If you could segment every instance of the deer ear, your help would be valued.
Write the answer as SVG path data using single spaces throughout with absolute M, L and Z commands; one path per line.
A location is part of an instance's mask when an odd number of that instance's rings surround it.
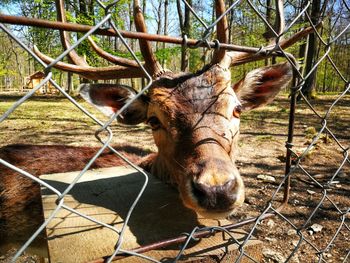
M 87 83 L 80 86 L 80 95 L 87 101 L 95 106 L 106 115 L 110 116 L 116 112 L 120 109 L 127 103 L 136 96 L 136 91 L 131 88 L 127 86 L 115 84 L 91 84 Z M 140 123 L 146 120 L 148 103 L 147 102 L 147 96 L 142 95 L 131 103 L 118 117 L 117 119 L 120 123 L 132 125 Z
M 292 78 L 292 68 L 289 63 L 283 63 L 257 69 L 250 72 L 241 80 L 234 85 L 233 88 L 238 98 L 241 103 L 244 110 L 248 110 L 256 108 L 267 104 L 273 101 L 278 92 L 288 84 Z

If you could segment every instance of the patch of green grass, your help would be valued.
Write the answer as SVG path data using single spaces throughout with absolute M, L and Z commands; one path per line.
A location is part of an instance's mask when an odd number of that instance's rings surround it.
M 91 119 L 81 112 L 74 104 L 70 102 L 66 99 L 59 98 L 55 99 L 34 99 L 36 98 L 28 100 L 19 106 L 7 119 L 8 120 L 14 119 L 19 121 L 22 120 L 29 120 L 34 122 L 49 121 L 66 121 L 94 123 Z M 81 101 L 78 103 L 90 112 L 92 112 L 97 118 L 106 119 L 104 116 L 93 107 L 88 104 Z M 0 115 L 9 109 L 17 100 L 11 100 L 0 103 Z
M 288 111 L 288 109 L 286 108 L 281 108 L 280 111 L 282 113 L 287 113 Z
M 31 98 L 19 106 L 10 116 L 0 123 L 0 147 L 12 144 L 29 144 L 42 145 L 46 144 L 83 146 L 101 146 L 101 144 L 95 137 L 95 133 L 100 127 L 97 123 L 79 109 L 66 98 L 58 97 L 41 97 Z M 112 144 L 128 144 L 143 148 L 143 147 L 154 148 L 151 132 L 147 125 L 129 126 L 117 124 L 117 122 L 113 122 L 111 126 L 113 133 Z M 5 96 L 0 94 L 0 116 L 5 112 L 21 98 L 20 96 Z M 81 99 L 77 98 L 79 105 L 83 106 L 86 110 L 103 123 L 109 119 L 93 106 Z M 104 133 L 100 135 L 105 139 Z

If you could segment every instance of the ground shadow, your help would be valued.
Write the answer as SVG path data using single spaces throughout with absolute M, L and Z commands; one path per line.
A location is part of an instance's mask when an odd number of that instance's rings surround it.
M 191 232 L 198 223 L 196 213 L 191 210 L 184 207 L 176 189 L 168 185 L 149 175 L 149 181 L 146 189 L 131 216 L 128 225 L 129 229 L 136 238 L 139 245 L 144 245 L 177 236 L 185 232 Z M 140 191 L 145 180 L 141 173 L 132 173 L 125 176 L 106 178 L 85 182 L 78 183 L 70 192 L 73 198 L 83 205 L 86 204 L 106 208 L 111 211 L 115 212 L 121 218 L 115 221 L 116 226 L 119 230 L 127 215 L 129 210 Z M 68 187 L 68 184 L 51 180 L 44 180 L 61 192 Z M 49 190 L 45 190 L 43 194 L 51 194 Z
M 4 247 L 20 247 L 34 233 L 43 222 L 39 184 L 32 180 L 1 164 L 0 165 L 0 254 Z M 62 145 L 34 145 L 14 144 L 0 148 L 0 159 L 5 161 L 20 168 L 36 177 L 45 174 L 76 171 L 82 170 L 91 159 L 97 152 L 100 148 L 88 147 L 77 147 Z M 96 160 L 91 167 L 93 169 L 123 165 L 127 164 L 109 150 L 105 150 Z M 121 145 L 113 148 L 124 154 L 134 163 L 149 152 L 134 146 Z M 45 243 L 43 235 L 41 235 L 39 245 Z

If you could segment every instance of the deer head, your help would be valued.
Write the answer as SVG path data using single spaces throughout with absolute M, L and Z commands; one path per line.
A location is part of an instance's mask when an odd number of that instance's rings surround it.
M 241 113 L 261 106 L 271 102 L 279 91 L 288 84 L 292 75 L 291 67 L 286 63 L 257 69 L 247 74 L 242 80 L 232 86 L 230 68 L 238 54 L 221 50 L 215 50 L 211 63 L 202 70 L 194 74 L 184 73 L 175 74 L 162 69 L 152 53 L 150 44 L 146 41 L 140 39 L 140 48 L 145 60 L 145 67 L 155 79 L 147 93 L 132 101 L 129 107 L 119 115 L 118 121 L 125 124 L 138 124 L 144 122 L 151 127 L 155 143 L 158 148 L 158 154 L 153 160 L 150 172 L 163 180 L 177 185 L 184 204 L 188 207 L 207 216 L 223 217 L 231 213 L 235 207 L 240 206 L 244 201 L 244 183 L 235 163 Z M 107 115 L 113 114 L 136 96 L 136 91 L 129 87 L 115 84 L 83 84 L 81 90 L 81 95 L 88 101 L 96 106 Z M 67 64 L 59 62 L 56 67 L 78 73 L 86 77 L 104 79 L 109 78 L 143 76 L 142 70 L 132 61 L 124 60 L 103 53 L 94 42 L 89 39 L 97 52 L 118 65 L 107 69 L 90 67 L 75 57 L 75 53 L 70 54 L 71 60 L 76 62 L 77 66 Z M 145 26 L 142 14 L 138 5 L 138 1 L 134 1 L 135 21 L 138 31 L 145 32 Z M 223 18 L 218 24 L 217 35 L 220 42 L 227 43 L 227 21 Z M 217 17 L 225 11 L 223 1 L 217 1 L 216 5 Z M 51 59 L 36 50 L 37 54 L 44 60 L 50 63 Z M 69 42 L 66 37 L 65 46 Z

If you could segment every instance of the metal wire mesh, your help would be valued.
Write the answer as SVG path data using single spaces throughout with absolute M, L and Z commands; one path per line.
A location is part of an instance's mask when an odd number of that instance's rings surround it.
M 11 37 L 37 61 L 45 68 L 46 78 L 38 85 L 19 100 L 0 117 L 0 122 L 6 121 L 9 116 L 22 104 L 32 96 L 39 89 L 49 81 L 58 90 L 73 104 L 100 127 L 96 132 L 96 137 L 101 144 L 100 149 L 68 187 L 61 192 L 42 180 L 4 160 L 0 159 L 1 164 L 13 170 L 47 188 L 57 195 L 56 208 L 40 227 L 31 237 L 17 252 L 13 259 L 15 261 L 44 229 L 60 210 L 65 209 L 79 216 L 105 227 L 118 234 L 114 253 L 108 258 L 107 262 L 111 262 L 116 255 L 120 254 L 136 256 L 152 262 L 160 262 L 139 252 L 122 250 L 123 238 L 126 228 L 135 208 L 148 184 L 148 175 L 119 152 L 111 146 L 111 142 L 113 134 L 110 127 L 111 123 L 135 100 L 152 86 L 152 79 L 120 33 L 112 18 L 111 11 L 120 1 L 115 1 L 109 5 L 96 1 L 105 12 L 103 19 L 69 48 L 57 57 L 51 64 L 47 65 L 9 29 L 5 25 L 0 24 L 1 29 Z M 318 262 L 328 262 L 327 254 L 337 246 L 337 239 L 349 235 L 350 231 L 349 221 L 350 207 L 344 207 L 335 201 L 331 191 L 336 183 L 343 169 L 350 164 L 349 149 L 335 134 L 329 124 L 332 111 L 342 100 L 345 95 L 349 95 L 350 85 L 348 76 L 344 76 L 338 68 L 336 63 L 329 54 L 337 39 L 348 31 L 350 24 L 344 27 L 342 31 L 325 42 L 318 33 L 317 37 L 325 49 L 324 53 L 314 64 L 312 70 L 303 76 L 294 57 L 280 46 L 280 39 L 288 33 L 302 15 L 306 16 L 310 25 L 315 28 L 308 12 L 310 1 L 306 3 L 302 10 L 281 33 L 275 32 L 274 27 L 264 18 L 253 1 L 237 1 L 227 8 L 227 14 L 243 3 L 247 3 L 251 9 L 273 33 L 276 40 L 275 46 L 271 48 L 257 47 L 258 52 L 268 55 L 272 53 L 288 60 L 295 69 L 296 80 L 292 89 L 292 100 L 299 94 L 320 125 L 318 132 L 302 152 L 294 152 L 292 142 L 288 142 L 286 146 L 293 157 L 293 163 L 271 197 L 266 200 L 266 205 L 260 215 L 255 218 L 226 227 L 210 226 L 194 228 L 192 232 L 186 234 L 182 240 L 182 246 L 173 262 L 180 260 L 190 241 L 213 232 L 222 232 L 228 234 L 232 242 L 238 245 L 239 255 L 234 262 L 239 262 L 244 259 L 254 262 L 259 262 L 246 251 L 246 245 L 260 226 L 263 220 L 273 214 L 279 222 L 289 225 L 298 234 L 298 239 L 288 253 L 285 262 L 291 261 L 294 256 L 301 251 L 302 246 L 307 246 L 312 249 Z M 91 114 L 53 80 L 51 70 L 53 66 L 64 58 L 70 51 L 74 49 L 85 39 L 107 23 L 115 32 L 147 77 L 149 83 L 136 96 L 106 122 L 101 121 Z M 110 150 L 144 176 L 144 183 L 130 208 L 124 221 L 121 230 L 79 212 L 65 203 L 65 197 L 106 148 Z M 313 104 L 301 91 L 302 87 L 307 79 L 315 72 L 323 60 L 328 60 L 336 73 L 342 80 L 344 84 L 344 91 L 334 100 L 325 113 L 321 114 L 316 110 Z M 301 225 L 294 223 L 294 219 L 278 210 L 279 196 L 290 178 L 301 177 L 307 182 L 316 186 L 321 196 Z M 325 133 L 329 135 L 337 145 L 337 150 L 344 156 L 335 172 L 325 175 L 326 180 L 318 179 L 304 162 L 307 156 Z M 335 214 L 337 227 L 325 238 L 322 246 L 317 245 L 307 234 L 310 224 L 325 205 Z M 223 15 L 211 24 L 207 25 L 187 2 L 183 0 L 184 4 L 188 7 L 204 28 L 203 36 L 196 47 L 205 42 L 210 49 L 208 41 L 218 22 L 222 19 Z M 249 223 L 248 232 L 243 240 L 236 240 L 231 232 L 232 228 L 243 225 Z M 336 260 L 349 263 L 350 255 L 350 247 L 345 248 L 346 254 Z M 104 131 L 109 135 L 104 139 L 100 136 Z M 348 4 L 343 0 L 344 6 L 350 11 Z M 223 46 L 216 40 L 217 49 Z

